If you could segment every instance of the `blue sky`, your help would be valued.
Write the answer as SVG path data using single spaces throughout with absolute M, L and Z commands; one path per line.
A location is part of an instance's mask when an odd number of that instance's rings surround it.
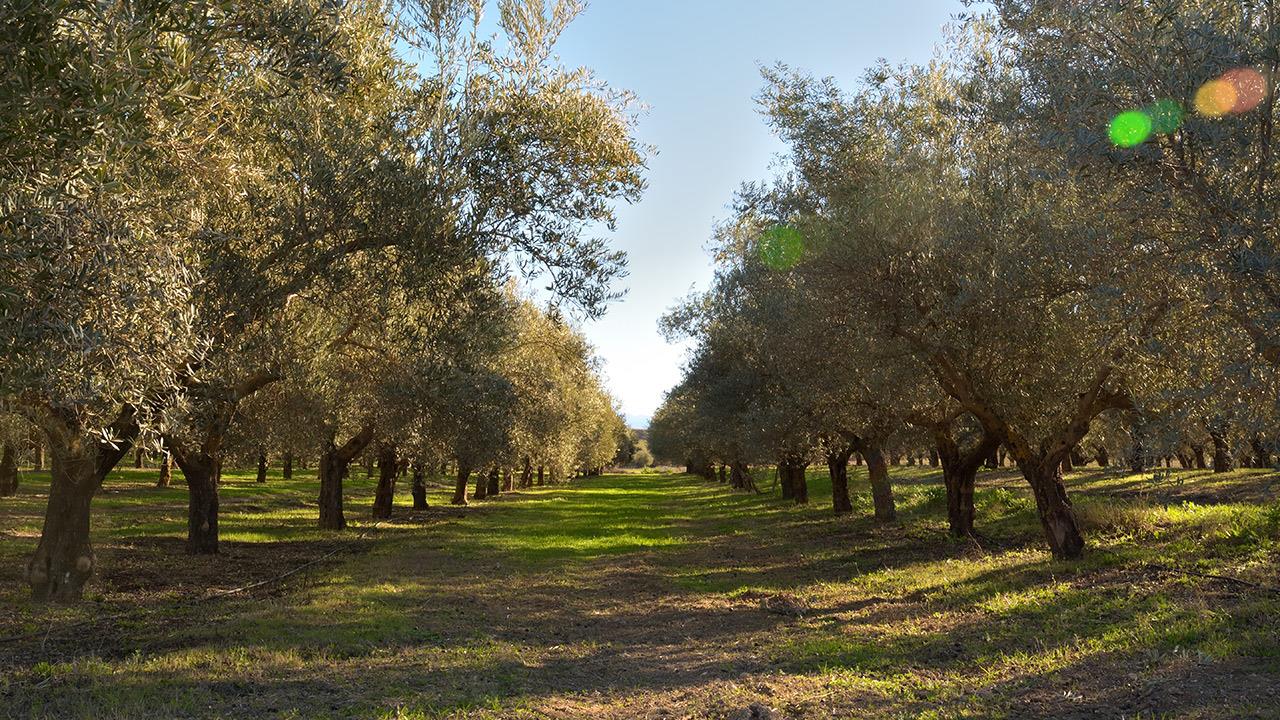
M 621 208 L 613 243 L 631 256 L 627 298 L 611 307 L 606 317 L 583 328 L 605 362 L 608 385 L 634 426 L 644 426 L 665 392 L 679 380 L 685 349 L 667 345 L 657 331 L 657 317 L 692 288 L 705 289 L 713 273 L 704 249 L 715 221 L 724 218 L 735 190 L 743 181 L 768 178 L 772 160 L 783 147 L 766 128 L 753 100 L 761 86 L 759 67 L 780 61 L 822 75 L 832 75 L 851 87 L 876 60 L 923 62 L 930 57 L 952 15 L 964 9 L 957 0 L 778 0 L 595 0 L 563 37 L 557 51 L 567 65 L 590 67 L 613 86 L 634 91 L 649 109 L 639 122 L 639 139 L 658 148 L 647 173 L 649 188 L 641 204 Z

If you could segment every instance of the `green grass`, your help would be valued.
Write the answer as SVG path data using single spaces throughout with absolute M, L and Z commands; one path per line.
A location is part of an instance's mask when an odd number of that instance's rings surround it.
M 373 485 L 358 469 L 347 483 L 349 532 L 315 530 L 315 479 L 307 474 L 258 486 L 249 474 L 227 473 L 222 491 L 224 555 L 210 559 L 185 556 L 185 488 L 151 488 L 152 472 L 125 470 L 112 476 L 94 506 L 94 536 L 101 569 L 87 604 L 44 608 L 27 602 L 20 569 L 37 538 L 47 479 L 26 475 L 19 498 L 0 500 L 0 636 L 39 631 L 37 638 L 0 645 L 0 716 L 50 718 L 229 717 L 402 717 L 406 718 L 659 717 L 729 718 L 756 701 L 794 717 L 948 718 L 1115 717 L 1223 718 L 1280 716 L 1279 511 L 1276 473 L 1243 470 L 1225 476 L 1191 472 L 1158 484 L 1147 477 L 1085 470 L 1070 480 L 1091 548 L 1081 562 L 1055 562 L 1044 549 L 1032 502 L 1011 470 L 983 472 L 978 493 L 978 541 L 950 540 L 936 471 L 926 467 L 894 467 L 899 522 L 874 524 L 864 471 L 852 471 L 855 513 L 836 519 L 824 471 L 809 473 L 811 505 L 802 507 L 679 475 L 617 475 L 519 493 L 462 509 L 448 508 L 446 481 L 435 483 L 428 512 L 410 514 L 407 486 L 398 497 L 397 520 L 375 525 L 368 520 Z M 280 582 L 225 598 L 209 593 L 269 578 L 331 552 L 332 558 Z M 773 474 L 760 472 L 757 484 L 770 491 Z

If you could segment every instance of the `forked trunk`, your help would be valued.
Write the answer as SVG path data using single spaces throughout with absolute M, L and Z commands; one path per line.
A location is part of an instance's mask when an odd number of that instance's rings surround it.
M 27 578 L 36 601 L 72 602 L 81 599 L 84 586 L 93 573 L 95 558 L 89 538 L 91 501 L 107 473 L 101 470 L 96 447 L 78 439 L 66 446 L 51 437 L 50 446 L 51 486 L 41 540 L 27 566 Z
M 19 479 L 15 448 L 11 442 L 5 441 L 0 456 L 0 497 L 10 497 L 17 494 Z
M 832 487 L 834 513 L 838 515 L 852 512 L 852 507 L 848 485 L 848 465 L 850 457 L 853 451 L 852 447 L 827 453 L 827 461 Z
M 372 440 L 374 435 L 374 426 L 366 425 L 360 432 L 351 438 L 342 447 L 337 447 L 332 437 L 327 440 L 317 462 L 317 469 L 320 483 L 319 498 L 319 528 L 327 530 L 343 530 L 346 526 L 344 507 L 343 483 L 349 472 L 351 463 L 361 454 Z
M 427 491 L 425 483 L 425 471 L 424 464 L 420 462 L 415 462 L 412 467 L 412 493 L 415 511 L 428 510 Z
M 373 519 L 391 519 L 393 512 L 395 488 L 397 477 L 398 463 L 395 446 L 390 443 L 385 443 L 380 446 L 377 461 L 379 475 L 375 493 L 372 514 Z
M 468 482 L 472 471 L 469 465 L 460 460 L 457 464 L 455 492 L 451 501 L 452 505 L 468 505 L 467 490 Z
M 879 446 L 869 445 L 863 452 L 866 457 L 874 509 L 874 516 L 877 521 L 886 522 L 896 520 L 896 509 L 892 486 L 889 476 L 888 469 L 883 452 Z
M 1053 555 L 1060 559 L 1075 559 L 1082 556 L 1085 545 L 1074 511 L 1066 492 L 1059 462 L 1047 462 L 1042 457 L 1019 464 L 1024 476 L 1032 487 L 1043 530 Z

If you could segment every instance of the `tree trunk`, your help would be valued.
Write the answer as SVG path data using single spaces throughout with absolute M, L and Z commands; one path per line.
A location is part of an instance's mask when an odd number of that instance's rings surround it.
M 892 487 L 883 451 L 878 445 L 870 444 L 862 451 L 867 461 L 873 501 L 875 520 L 884 522 L 896 520 L 896 510 Z
M 487 497 L 498 497 L 501 493 L 501 470 L 495 465 L 490 471 L 488 476 Z
M 1060 461 L 1049 462 L 1042 458 L 1033 458 L 1019 463 L 1024 476 L 1033 489 L 1038 513 L 1046 539 L 1054 556 L 1060 559 L 1075 559 L 1082 556 L 1085 545 L 1074 511 L 1066 492 L 1062 477 Z
M 89 535 L 91 501 L 107 474 L 129 451 L 138 431 L 131 412 L 126 411 L 116 420 L 117 438 L 115 448 L 85 440 L 79 428 L 70 422 L 66 432 L 48 435 L 51 479 L 47 508 L 40 541 L 26 568 L 26 577 L 36 601 L 72 602 L 81 599 L 84 586 L 93 573 L 95 561 Z
M 977 445 L 965 453 L 954 439 L 951 428 L 951 420 L 934 425 L 934 438 L 943 469 L 943 477 L 947 495 L 949 531 L 952 536 L 958 538 L 973 536 L 975 517 L 974 493 L 977 471 L 1000 443 L 985 432 Z
M 265 453 L 260 452 L 258 456 L 258 461 L 256 483 L 266 483 L 267 481 L 268 468 L 267 457 Z
M 163 450 L 162 455 L 157 482 L 157 487 L 166 488 L 171 486 L 172 478 L 172 454 L 167 450 Z
M 33 465 L 33 470 L 40 471 L 44 470 L 45 460 L 45 445 L 43 440 L 38 431 L 32 433 Z
M 727 466 L 723 463 L 719 465 L 718 477 L 718 481 L 722 484 L 727 484 L 728 480 L 728 473 Z
M 503 476 L 502 488 L 502 492 L 513 492 L 515 488 L 514 472 L 509 468 L 504 468 L 502 472 Z
M 853 451 L 852 446 L 828 453 L 826 457 L 832 486 L 833 504 L 834 513 L 838 515 L 852 512 L 852 507 L 848 485 L 848 463 Z
M 1110 464 L 1110 459 L 1106 446 L 1099 445 L 1096 449 L 1095 454 L 1095 460 L 1098 464 L 1100 468 L 1107 468 Z
M 544 466 L 540 465 L 537 468 L 537 486 L 544 486 Z
M 425 483 L 425 468 L 423 462 L 415 462 L 412 466 L 412 493 L 415 511 L 427 510 L 429 506 L 427 500 L 427 491 Z
M 802 460 L 795 458 L 789 464 L 790 470 L 792 474 L 792 480 L 791 482 L 793 493 L 791 498 L 795 504 L 808 504 L 808 494 L 807 479 L 806 475 L 808 464 Z
M 319 499 L 319 528 L 327 530 L 343 530 L 346 526 L 344 507 L 343 482 L 350 471 L 350 465 L 374 438 L 374 426 L 366 425 L 359 433 L 351 438 L 341 447 L 337 447 L 333 438 L 327 439 L 317 463 L 320 484 Z
M 787 500 L 793 499 L 795 495 L 793 484 L 794 477 L 790 468 L 789 460 L 785 458 L 779 461 L 776 471 L 780 486 L 782 499 Z
M 533 471 L 530 458 L 526 456 L 523 461 L 523 463 L 519 485 L 519 487 L 523 489 L 531 487 L 533 482 Z
M 393 512 L 395 488 L 397 479 L 398 461 L 394 444 L 390 443 L 383 443 L 379 448 L 377 463 L 379 472 L 372 512 L 373 519 L 391 519 Z
M 940 463 L 940 458 L 938 453 L 936 449 L 930 449 L 929 454 L 929 463 L 931 467 L 938 467 Z
M 475 488 L 473 494 L 474 499 L 479 500 L 487 499 L 488 493 L 488 474 L 482 471 L 477 474 Z
M 451 502 L 454 505 L 462 505 L 464 506 L 468 504 L 467 493 L 468 482 L 472 471 L 469 465 L 459 459 L 457 466 L 455 492 Z
M 1262 469 L 1270 469 L 1273 464 L 1272 452 L 1263 439 L 1259 437 L 1252 440 L 1252 445 L 1255 455 L 1255 467 Z
M 144 469 L 145 467 L 143 448 L 139 447 L 135 447 L 134 452 L 134 462 L 133 467 L 136 469 Z
M 282 469 L 282 478 L 285 480 L 292 480 L 294 458 L 291 451 L 286 451 L 283 458 Z
M 17 494 L 19 479 L 15 449 L 12 442 L 6 441 L 3 445 L 3 449 L 0 455 L 0 497 L 11 497 Z
M 1064 457 L 1061 463 L 1061 469 L 1064 474 L 1074 471 L 1074 463 L 1072 458 L 1068 452 L 1068 455 Z
M 201 451 L 183 454 L 175 453 L 174 458 L 182 470 L 188 489 L 188 534 L 186 550 L 190 554 L 218 554 L 219 534 L 218 528 L 219 500 L 218 485 L 216 480 L 217 458 Z
M 1202 470 L 1207 469 L 1207 465 L 1205 453 L 1203 446 L 1199 445 L 1194 445 L 1190 447 L 1195 469 Z
M 1230 472 L 1232 469 L 1232 459 L 1225 429 L 1221 428 L 1213 428 L 1209 433 L 1214 447 L 1213 454 L 1213 470 L 1214 474 Z

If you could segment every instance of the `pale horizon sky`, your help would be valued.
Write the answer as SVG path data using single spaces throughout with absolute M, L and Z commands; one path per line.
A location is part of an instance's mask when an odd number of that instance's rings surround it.
M 686 348 L 669 346 L 658 333 L 657 318 L 692 289 L 706 290 L 713 270 L 705 249 L 715 222 L 725 218 L 734 193 L 743 181 L 768 179 L 772 161 L 783 148 L 758 114 L 755 98 L 762 86 L 758 68 L 780 62 L 823 76 L 830 75 L 851 88 L 880 57 L 892 62 L 927 62 L 953 15 L 964 10 L 959 0 L 880 2 L 860 0 L 799 0 L 784 3 L 759 0 L 592 0 L 586 12 L 569 27 L 556 49 L 566 65 L 590 67 L 613 87 L 633 91 L 649 109 L 639 121 L 638 138 L 658 151 L 649 161 L 648 188 L 640 204 L 619 207 L 617 232 L 611 236 L 612 244 L 630 255 L 630 276 L 623 281 L 628 296 L 611 306 L 606 317 L 582 328 L 603 359 L 608 387 L 620 401 L 630 426 L 643 428 L 667 391 L 679 381 Z

